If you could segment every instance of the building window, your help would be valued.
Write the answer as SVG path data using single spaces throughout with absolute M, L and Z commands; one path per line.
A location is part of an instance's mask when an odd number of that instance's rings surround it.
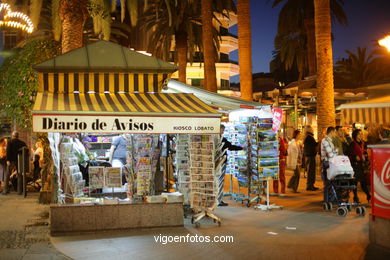
M 229 32 L 227 28 L 220 26 L 219 31 L 221 36 L 228 36 L 229 34 Z
M 229 80 L 223 79 L 221 79 L 221 82 L 220 89 L 230 89 L 230 84 Z
M 218 60 L 222 63 L 228 63 L 230 62 L 229 58 L 229 54 L 224 53 L 220 53 L 220 60 Z
M 3 39 L 3 49 L 5 50 L 9 50 L 15 47 L 17 43 L 17 34 L 13 32 L 4 32 Z
M 204 79 L 200 78 L 194 78 L 196 79 L 191 79 L 191 85 L 194 86 L 199 87 L 203 87 L 204 85 Z

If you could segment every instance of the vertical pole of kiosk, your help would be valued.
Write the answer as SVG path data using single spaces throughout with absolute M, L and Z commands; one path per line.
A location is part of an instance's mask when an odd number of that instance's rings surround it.
M 114 187 L 112 187 L 112 198 L 114 198 Z

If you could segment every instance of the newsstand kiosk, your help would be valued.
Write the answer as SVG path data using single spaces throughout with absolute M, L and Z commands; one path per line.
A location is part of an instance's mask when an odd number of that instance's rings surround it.
M 160 93 L 164 83 L 177 68 L 176 66 L 107 41 L 99 41 L 38 64 L 34 68 L 39 72 L 39 89 L 33 109 L 33 132 L 48 132 L 53 160 L 54 189 L 57 196 L 53 199 L 58 203 L 50 207 L 51 229 L 52 234 L 133 228 L 177 226 L 183 226 L 183 203 L 170 203 L 132 200 L 135 186 L 137 195 L 149 195 L 153 201 L 154 189 L 154 174 L 160 154 L 161 134 L 183 134 L 199 136 L 207 136 L 210 140 L 219 135 L 221 114 L 191 94 Z M 86 186 L 78 164 L 89 157 L 105 155 L 84 154 L 81 143 L 84 138 L 90 138 L 91 143 L 107 145 L 113 135 L 124 136 L 130 140 L 127 145 L 127 173 L 122 172 L 124 168 L 106 167 L 89 167 L 89 186 L 99 190 L 122 188 L 122 177 L 126 174 L 128 199 L 94 198 L 85 193 Z

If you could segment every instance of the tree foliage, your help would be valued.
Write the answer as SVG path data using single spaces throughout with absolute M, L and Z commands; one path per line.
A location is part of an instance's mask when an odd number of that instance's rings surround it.
M 377 83 L 377 82 L 386 78 L 387 71 L 389 71 L 389 62 L 387 56 L 375 50 L 368 52 L 366 47 L 357 47 L 355 52 L 349 50 L 345 50 L 349 57 L 340 59 L 336 63 L 335 69 L 335 73 L 336 73 L 345 79 L 350 81 L 353 87 L 360 87 L 371 84 Z
M 38 77 L 37 72 L 32 69 L 33 65 L 54 57 L 60 53 L 60 48 L 59 43 L 53 40 L 45 39 L 38 39 L 26 43 L 23 48 L 14 50 L 14 54 L 5 60 L 3 64 L 0 68 L 0 107 L 2 111 L 4 111 L 6 116 L 16 121 L 19 126 L 29 128 L 31 127 L 31 111 L 38 88 Z
M 278 21 L 277 34 L 275 38 L 275 50 L 279 55 L 281 63 L 284 67 L 284 71 L 288 71 L 294 66 L 296 66 L 302 78 L 309 72 L 308 66 L 310 62 L 310 53 L 314 53 L 312 62 L 315 66 L 315 43 L 310 44 L 309 38 L 314 40 L 314 26 L 311 31 L 310 23 L 314 25 L 314 7 L 313 0 L 273 0 L 272 8 L 283 4 L 280 11 Z M 343 8 L 344 2 L 343 0 L 330 0 L 330 7 L 332 20 L 342 25 L 348 25 L 348 20 Z M 278 63 L 274 61 L 272 65 L 276 71 L 275 65 Z M 277 70 L 282 71 L 282 69 Z

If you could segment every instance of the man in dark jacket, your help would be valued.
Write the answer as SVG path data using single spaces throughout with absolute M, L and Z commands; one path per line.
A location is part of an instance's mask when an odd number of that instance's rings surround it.
M 306 161 L 306 167 L 308 167 L 307 187 L 306 190 L 310 191 L 314 191 L 318 190 L 318 188 L 314 186 L 315 182 L 316 174 L 316 162 L 317 146 L 318 144 L 314 138 L 313 131 L 313 130 L 311 126 L 307 126 L 306 129 L 306 136 L 304 142 L 304 153 Z
M 222 201 L 223 193 L 223 189 L 226 171 L 227 157 L 227 153 L 226 149 L 230 151 L 234 151 L 243 150 L 243 148 L 239 146 L 234 145 L 230 142 L 224 137 L 223 136 L 222 141 L 224 144 L 222 150 L 223 151 L 225 151 L 224 154 L 225 157 L 226 155 L 226 160 L 222 167 L 221 172 L 221 174 L 219 178 L 219 183 L 220 183 L 218 199 L 219 205 L 217 206 L 228 206 L 228 204 Z M 220 133 L 222 137 L 226 126 L 222 125 L 220 127 Z
M 20 172 L 18 172 L 18 155 L 19 149 L 26 146 L 25 142 L 21 141 L 19 138 L 19 134 L 16 130 L 12 133 L 12 137 L 11 141 L 7 144 L 6 156 L 7 160 L 7 169 L 4 182 L 5 184 L 3 195 L 5 195 L 10 192 L 9 191 L 9 182 L 12 170 L 16 167 L 17 173 L 18 185 L 17 190 L 19 195 L 22 194 L 22 177 Z

